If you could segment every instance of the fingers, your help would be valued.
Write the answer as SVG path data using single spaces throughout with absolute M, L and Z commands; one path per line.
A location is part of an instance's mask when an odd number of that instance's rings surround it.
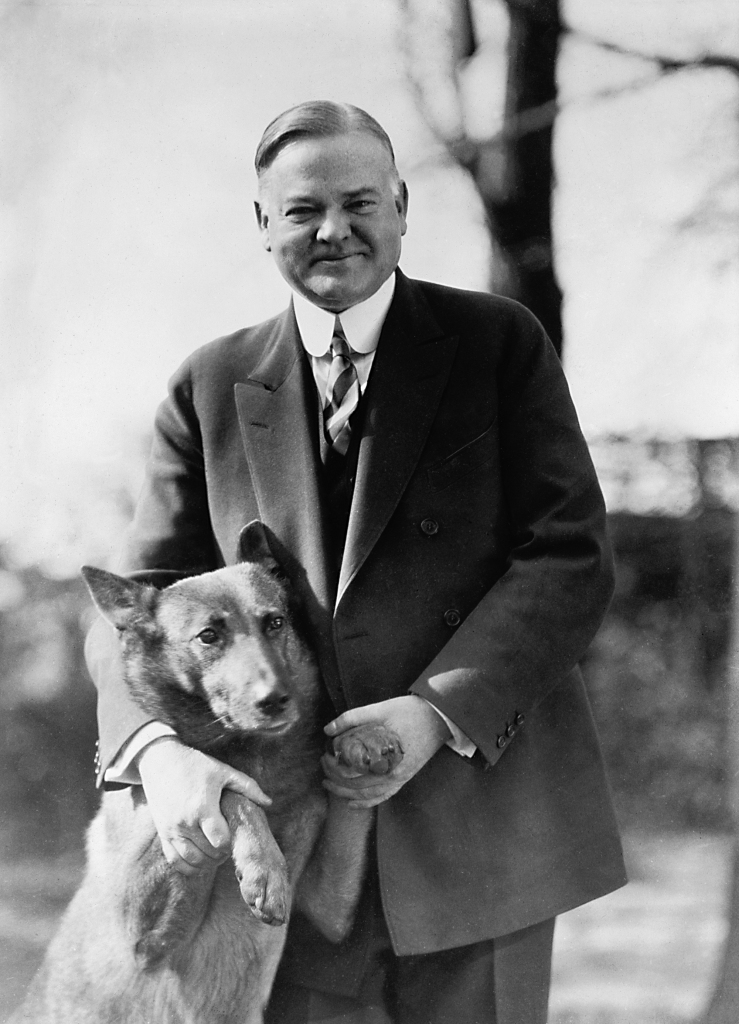
M 162 848 L 166 859 L 176 870 L 185 875 L 193 875 L 205 867 L 217 865 L 225 860 L 230 854 L 230 833 L 225 818 L 205 817 L 200 821 L 186 824 L 181 821 L 164 823 L 159 831 Z
M 173 840 L 161 839 L 161 845 L 165 858 L 171 866 L 181 874 L 188 876 L 196 875 L 200 869 L 205 859 L 204 855 L 188 840 L 183 837 L 179 837 Z
M 321 758 L 321 764 L 325 777 L 340 783 L 345 780 L 356 778 L 366 778 L 367 773 L 357 771 L 341 763 L 336 756 L 326 753 Z
M 380 776 L 355 773 L 337 763 L 336 759 L 328 755 L 324 755 L 322 761 L 325 777 L 323 785 L 327 791 L 345 800 L 361 802 L 363 807 L 366 801 L 381 802 L 399 790 L 405 780 L 399 774 Z
M 161 845 L 162 851 L 167 862 L 179 873 L 185 876 L 191 876 L 197 874 L 198 868 L 192 866 L 179 855 L 176 849 L 172 844 L 165 840 L 161 840 Z
M 196 874 L 208 866 L 212 867 L 227 858 L 229 850 L 219 849 L 201 841 L 201 846 L 192 839 L 180 835 L 169 839 L 161 837 L 161 845 L 165 858 L 172 867 L 183 875 L 191 876 Z
M 365 724 L 380 720 L 376 710 L 379 705 L 366 705 L 366 706 L 350 709 L 340 715 L 335 719 L 328 723 L 324 728 L 325 734 L 331 737 L 335 736 L 349 729 L 359 725 Z
M 227 771 L 225 780 L 222 788 L 231 790 L 245 796 L 259 805 L 265 807 L 269 807 L 272 803 L 272 799 L 263 792 L 255 780 L 241 773 L 231 769 Z
M 158 799 L 149 801 L 149 807 L 163 846 L 167 843 L 173 852 L 173 862 L 183 861 L 192 868 L 198 868 L 208 861 L 219 863 L 230 853 L 230 832 L 227 822 L 221 813 L 219 803 L 220 791 L 212 798 L 207 789 L 199 793 L 179 792 L 176 800 L 171 797 L 169 804 L 161 801 L 161 794 L 157 794 Z
M 171 866 L 181 874 L 191 876 L 199 872 L 207 865 L 212 865 L 214 861 L 189 837 L 182 835 L 173 835 L 170 837 L 160 836 L 160 841 L 165 858 Z
M 186 875 L 221 862 L 230 854 L 231 838 L 228 824 L 221 811 L 220 802 L 224 788 L 231 789 L 262 806 L 269 806 L 271 801 L 254 780 L 205 754 L 184 746 L 176 739 L 164 738 L 144 749 L 139 760 L 139 769 L 149 809 L 159 836 L 166 859 L 176 870 Z
M 231 834 L 226 820 L 221 816 L 212 816 L 203 818 L 201 825 L 201 830 L 204 838 L 209 845 L 209 849 L 201 846 L 202 852 L 216 860 L 223 860 L 229 855 L 231 844 Z

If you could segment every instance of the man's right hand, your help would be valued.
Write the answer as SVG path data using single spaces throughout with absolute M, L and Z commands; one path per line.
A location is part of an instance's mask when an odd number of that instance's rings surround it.
M 230 832 L 220 807 L 221 794 L 225 788 L 241 794 L 263 807 L 269 807 L 271 800 L 250 777 L 207 755 L 183 744 L 175 736 L 164 736 L 155 740 L 141 751 L 136 760 L 147 801 L 167 861 L 181 874 L 192 875 L 208 861 L 224 861 L 230 852 Z

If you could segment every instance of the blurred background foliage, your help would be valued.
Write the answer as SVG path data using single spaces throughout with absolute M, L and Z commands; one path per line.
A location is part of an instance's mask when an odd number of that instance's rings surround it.
M 722 829 L 730 826 L 726 794 L 726 696 L 723 684 L 729 625 L 727 609 L 730 589 L 731 513 L 705 513 L 693 519 L 650 518 L 621 513 L 610 517 L 617 560 L 617 590 L 608 616 L 588 654 L 583 667 L 603 743 L 619 816 L 625 827 Z
M 33 567 L 16 571 L 3 564 L 0 576 L 0 665 L 0 735 L 0 857 L 55 856 L 79 847 L 84 829 L 97 804 L 92 767 L 96 733 L 94 709 L 94 689 L 85 672 L 83 656 L 84 633 L 90 622 L 89 600 L 83 584 L 77 579 L 54 580 Z

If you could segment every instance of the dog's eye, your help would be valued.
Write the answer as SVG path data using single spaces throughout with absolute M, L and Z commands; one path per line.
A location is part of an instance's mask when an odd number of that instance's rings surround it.
M 206 628 L 197 635 L 197 640 L 202 644 L 208 646 L 217 642 L 219 638 L 218 632 L 211 628 Z
M 279 616 L 272 616 L 267 622 L 266 627 L 269 632 L 277 632 L 283 628 L 285 621 L 283 617 Z

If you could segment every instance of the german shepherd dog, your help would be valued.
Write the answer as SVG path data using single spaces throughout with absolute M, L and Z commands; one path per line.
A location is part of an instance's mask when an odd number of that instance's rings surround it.
M 338 942 L 350 930 L 364 872 L 372 811 L 347 809 L 345 800 L 326 798 L 319 761 L 324 750 L 319 671 L 303 636 L 292 590 L 271 554 L 262 524 L 254 521 L 241 532 L 239 565 L 180 580 L 163 590 L 87 566 L 82 570 L 98 610 L 119 630 L 125 679 L 135 700 L 154 718 L 171 725 L 184 743 L 208 753 L 253 777 L 274 801 L 267 811 L 239 794 L 225 790 L 220 805 L 231 830 L 231 860 L 184 877 L 166 862 L 140 785 L 106 792 L 88 835 L 86 872 L 23 1004 L 11 1019 L 22 1024 L 260 1024 L 285 940 L 286 925 L 293 900 L 327 937 Z M 360 728 L 335 739 L 333 754 L 354 771 L 385 773 L 403 757 L 398 739 L 377 728 Z

